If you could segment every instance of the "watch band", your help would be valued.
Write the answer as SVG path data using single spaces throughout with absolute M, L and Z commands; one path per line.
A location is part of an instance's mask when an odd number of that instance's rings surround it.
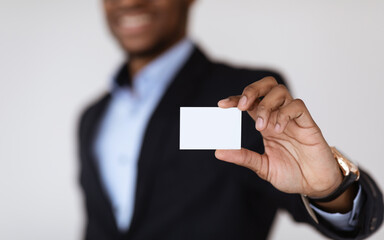
M 345 176 L 342 182 L 338 188 L 330 194 L 324 197 L 317 198 L 315 197 L 308 197 L 309 200 L 319 202 L 329 202 L 334 200 L 337 198 L 348 189 L 348 187 L 358 180 L 358 175 L 352 172 L 351 172 L 346 176 Z

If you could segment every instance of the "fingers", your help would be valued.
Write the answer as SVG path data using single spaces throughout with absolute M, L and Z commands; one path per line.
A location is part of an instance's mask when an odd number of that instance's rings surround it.
M 284 85 L 280 84 L 272 77 L 267 77 L 247 86 L 243 91 L 242 95 L 232 96 L 226 99 L 224 99 L 218 102 L 218 106 L 224 108 L 236 107 L 243 111 L 248 111 L 249 115 L 253 118 L 256 123 L 255 127 L 259 131 L 265 130 L 269 124 L 272 124 L 276 132 L 280 133 L 284 131 L 291 120 L 295 121 L 299 127 L 310 127 L 315 125 L 315 124 L 308 111 L 303 101 L 298 99 L 293 100 L 293 99 L 288 90 Z M 274 113 L 273 118 L 271 122 L 271 119 L 272 113 Z
M 265 96 L 273 87 L 278 85 L 277 81 L 272 77 L 266 77 L 249 85 L 244 89 L 242 95 L 232 96 L 226 99 L 219 101 L 218 105 L 223 108 L 236 107 L 243 111 L 246 111 L 254 107 L 254 103 L 258 101 L 259 98 Z
M 253 119 L 256 121 L 256 130 L 260 131 L 264 130 L 267 126 L 272 112 L 277 110 L 292 101 L 292 98 L 287 89 L 284 85 L 277 85 L 271 89 L 271 90 L 258 105 L 257 107 L 252 110 L 248 111 Z
M 279 109 L 277 113 L 275 128 L 275 131 L 279 133 L 283 132 L 287 126 L 290 120 L 291 121 L 295 121 L 298 126 L 304 128 L 306 128 L 313 127 L 315 124 L 309 112 L 304 103 L 301 99 L 295 99 Z
M 255 101 L 261 97 L 266 96 L 274 87 L 278 85 L 277 81 L 272 77 L 266 77 L 249 85 L 244 89 L 241 97 L 238 104 L 238 108 L 243 111 L 246 111 L 252 108 Z
M 223 99 L 218 102 L 218 106 L 221 108 L 226 108 L 237 107 L 239 100 L 241 96 L 242 95 L 239 95 L 235 96 L 231 96 L 225 99 Z
M 240 150 L 216 150 L 215 155 L 217 159 L 236 164 L 250 169 L 259 175 L 261 178 L 266 179 L 268 178 L 268 174 L 269 168 L 268 160 L 266 155 L 261 155 L 255 152 L 243 148 Z

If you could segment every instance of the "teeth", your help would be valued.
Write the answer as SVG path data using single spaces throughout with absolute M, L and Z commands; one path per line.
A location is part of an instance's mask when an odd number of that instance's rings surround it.
M 146 14 L 140 14 L 142 15 L 128 16 L 123 16 L 120 20 L 120 26 L 124 27 L 125 28 L 137 28 L 147 24 L 150 22 L 150 16 Z

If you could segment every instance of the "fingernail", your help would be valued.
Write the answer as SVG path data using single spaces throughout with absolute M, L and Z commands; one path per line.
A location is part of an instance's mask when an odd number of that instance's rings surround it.
M 281 126 L 278 122 L 275 126 L 275 130 L 276 132 L 280 132 Z
M 247 102 L 247 97 L 246 96 L 242 96 L 239 101 L 239 106 L 241 107 L 245 107 Z
M 220 100 L 217 104 L 219 107 L 224 107 L 225 105 L 229 100 L 227 97 L 226 99 L 224 99 Z
M 256 123 L 256 127 L 258 130 L 262 129 L 264 124 L 264 120 L 260 117 L 258 117 Z

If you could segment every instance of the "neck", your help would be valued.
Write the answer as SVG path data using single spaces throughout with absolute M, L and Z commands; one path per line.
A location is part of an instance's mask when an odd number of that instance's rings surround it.
M 134 76 L 147 65 L 155 59 L 161 55 L 174 46 L 184 38 L 184 36 L 181 36 L 173 41 L 173 42 L 164 45 L 160 47 L 154 48 L 155 49 L 147 52 L 139 53 L 136 54 L 130 53 L 129 56 L 128 66 L 130 74 L 131 79 L 134 79 Z
M 133 80 L 135 75 L 148 64 L 156 58 L 158 56 L 148 57 L 133 57 L 131 56 L 129 61 L 128 64 L 129 72 L 131 76 L 129 77 Z

